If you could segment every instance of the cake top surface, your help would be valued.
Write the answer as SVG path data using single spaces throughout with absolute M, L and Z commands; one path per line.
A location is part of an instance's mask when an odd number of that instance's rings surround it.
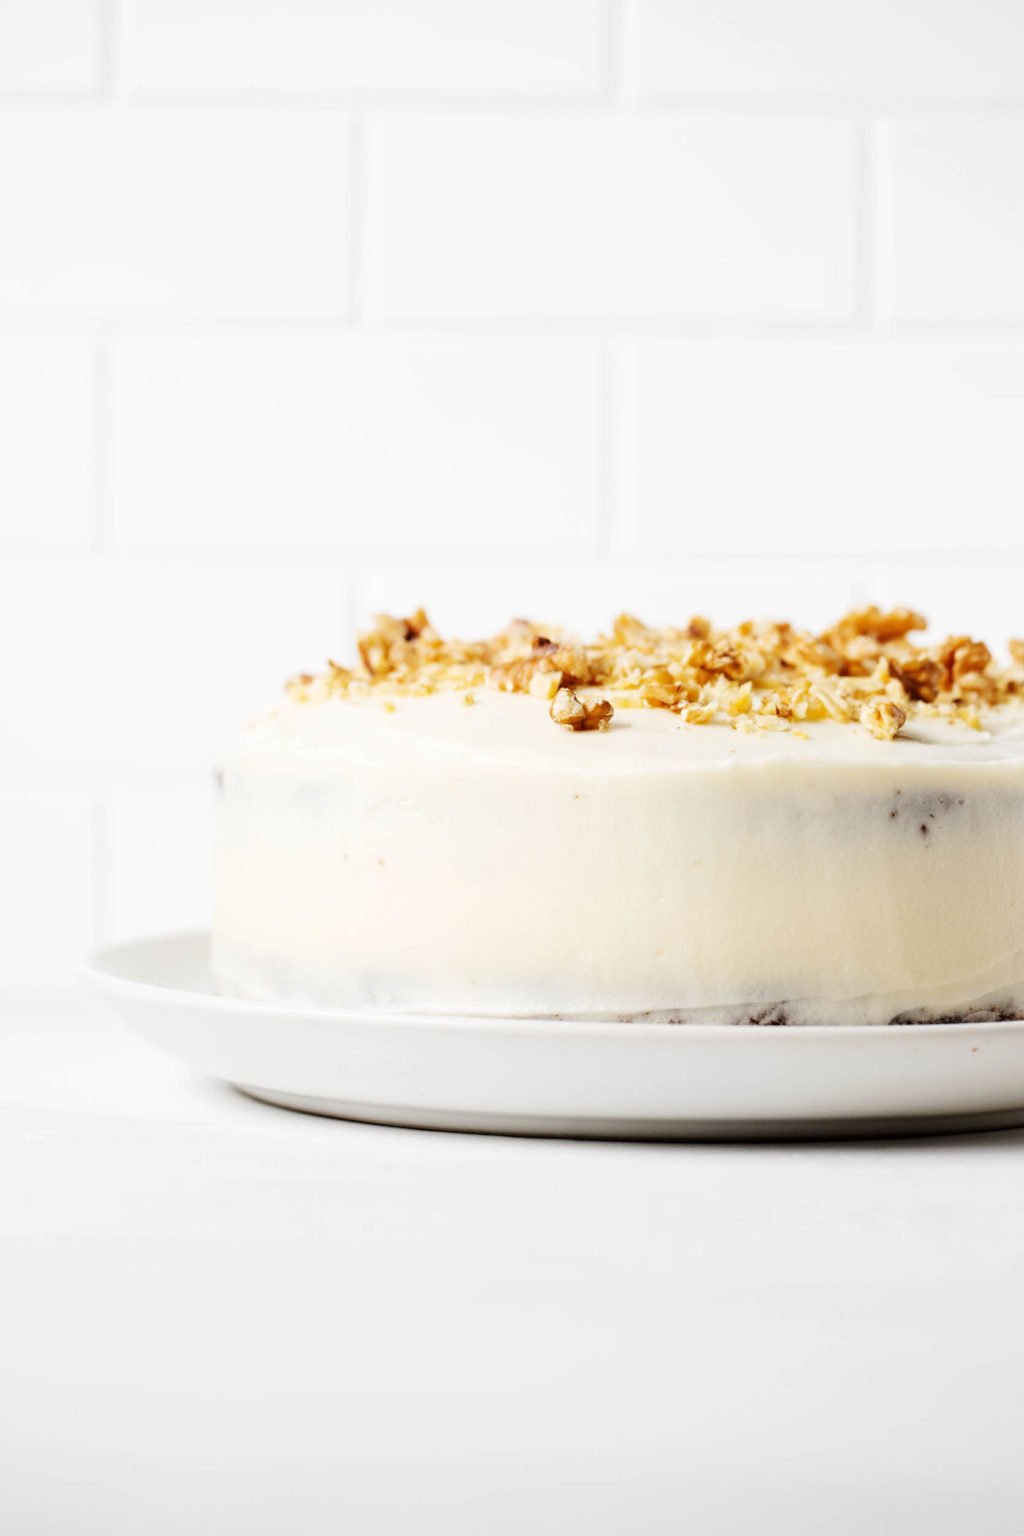
M 590 778 L 634 772 L 659 775 L 747 765 L 785 766 L 788 776 L 821 763 L 890 776 L 938 766 L 947 774 L 959 765 L 970 771 L 980 765 L 1024 764 L 1024 706 L 999 704 L 986 712 L 984 728 L 976 730 L 940 716 L 913 718 L 891 742 L 828 718 L 754 730 L 733 729 L 721 722 L 692 727 L 669 709 L 617 710 L 607 730 L 578 736 L 553 727 L 546 710 L 534 697 L 481 688 L 472 707 L 466 707 L 459 692 L 450 689 L 422 695 L 372 695 L 355 705 L 343 695 L 327 698 L 319 706 L 288 700 L 225 743 L 224 761 L 239 753 L 246 762 L 256 753 L 262 770 L 290 775 L 301 765 L 303 772 L 334 779 L 340 761 L 400 766 L 403 773 L 481 764 Z
M 556 629 L 517 619 L 491 638 L 469 642 L 441 637 L 422 610 L 405 619 L 379 615 L 372 629 L 358 636 L 359 665 L 349 668 L 330 661 L 323 673 L 298 675 L 286 685 L 291 703 L 304 707 L 336 700 L 375 702 L 390 712 L 407 700 L 443 694 L 472 709 L 491 692 L 525 695 L 543 717 L 570 732 L 605 731 L 621 710 L 629 723 L 640 723 L 633 711 L 656 711 L 677 726 L 727 725 L 742 735 L 790 734 L 795 741 L 821 739 L 820 723 L 857 727 L 883 743 L 902 737 L 932 744 L 959 733 L 1001 734 L 1024 702 L 1024 640 L 1011 640 L 1009 664 L 999 665 L 985 643 L 963 634 L 928 643 L 914 638 L 927 628 L 925 617 L 907 607 L 885 611 L 873 606 L 850 612 L 820 634 L 801 630 L 784 621 L 749 621 L 720 630 L 699 616 L 680 627 L 651 627 L 624 613 L 608 632 L 587 643 Z

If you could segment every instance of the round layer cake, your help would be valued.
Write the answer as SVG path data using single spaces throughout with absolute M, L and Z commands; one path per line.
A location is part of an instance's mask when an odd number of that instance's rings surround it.
M 703 620 L 665 631 L 620 618 L 611 634 L 588 647 L 520 622 L 487 642 L 443 642 L 423 616 L 382 622 L 361 643 L 361 665 L 294 679 L 280 706 L 232 740 L 220 761 L 212 969 L 223 993 L 358 1010 L 769 1024 L 886 1024 L 1016 1016 L 1024 1007 L 1024 647 L 1000 670 L 984 646 L 960 636 L 933 647 L 912 643 L 919 615 L 866 609 L 815 637 L 775 623 L 716 632 Z

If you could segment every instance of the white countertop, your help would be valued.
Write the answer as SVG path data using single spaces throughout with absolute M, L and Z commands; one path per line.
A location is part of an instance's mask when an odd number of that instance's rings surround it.
M 878 1144 L 721 1147 L 542 1142 L 374 1128 L 287 1114 L 185 1074 L 85 1004 L 4 1006 L 0 1053 L 0 1528 L 14 1536 L 176 1536 L 181 1533 L 403 1536 L 668 1536 L 757 1531 L 762 1536 L 857 1536 L 896 1529 L 933 1536 L 1009 1529 L 1024 1493 L 1018 1402 L 1024 1367 L 1024 1132 Z

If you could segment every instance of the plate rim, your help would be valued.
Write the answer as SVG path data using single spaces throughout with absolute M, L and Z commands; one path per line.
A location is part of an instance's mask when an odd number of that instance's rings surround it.
M 850 1042 L 916 1036 L 924 1040 L 940 1034 L 944 1040 L 976 1037 L 980 1032 L 1013 1033 L 1024 1030 L 1024 1018 L 969 1022 L 895 1025 L 804 1025 L 789 1027 L 744 1024 L 629 1022 L 597 1018 L 408 1012 L 323 1008 L 270 999 L 225 996 L 213 990 L 175 986 L 158 980 L 143 980 L 119 973 L 117 959 L 151 947 L 209 943 L 210 929 L 169 930 L 100 946 L 90 953 L 80 969 L 83 981 L 103 993 L 152 1000 L 158 996 L 187 1005 L 215 1006 L 224 1013 L 289 1017 L 312 1025 L 323 1024 L 410 1028 L 493 1029 L 495 1033 L 522 1032 L 550 1037 L 561 1034 L 576 1036 L 582 1031 L 610 1038 L 710 1040 L 763 1038 L 821 1043 L 826 1039 Z

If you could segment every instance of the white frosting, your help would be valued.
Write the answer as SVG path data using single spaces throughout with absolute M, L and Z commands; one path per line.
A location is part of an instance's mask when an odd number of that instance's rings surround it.
M 215 888 L 213 968 L 222 989 L 328 1005 L 458 1013 L 696 1018 L 881 1024 L 908 1011 L 932 1016 L 1024 1006 L 1024 710 L 1003 710 L 982 733 L 942 722 L 914 722 L 893 742 L 880 742 L 858 727 L 828 722 L 803 726 L 808 739 L 782 732 L 744 734 L 720 725 L 687 726 L 665 710 L 619 710 L 608 732 L 572 734 L 554 727 L 539 700 L 487 691 L 470 707 L 454 692 L 367 702 L 290 703 L 245 730 L 223 753 Z

